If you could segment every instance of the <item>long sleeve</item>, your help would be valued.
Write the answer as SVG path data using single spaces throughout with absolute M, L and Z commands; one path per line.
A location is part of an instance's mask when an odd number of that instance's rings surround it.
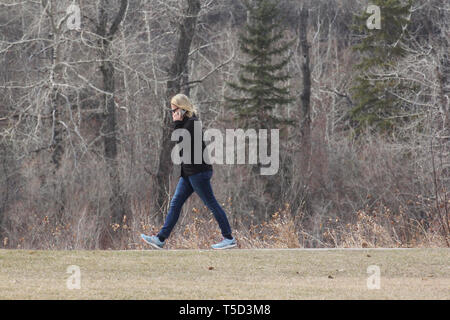
M 186 121 L 182 120 L 176 120 L 178 121 L 174 121 L 173 124 L 173 130 L 180 129 L 178 128 L 183 128 L 184 122 Z
M 181 175 L 185 177 L 203 171 L 212 170 L 212 166 L 206 163 L 202 157 L 202 163 L 195 163 L 194 150 L 195 144 L 194 139 L 196 138 L 194 133 L 195 123 L 198 119 L 196 116 L 189 118 L 185 118 L 181 121 L 174 121 L 173 128 L 174 126 L 174 130 L 183 128 L 187 130 L 190 134 L 191 140 L 191 159 L 190 163 L 182 163 L 181 168 Z M 199 136 L 201 137 L 196 137 L 201 139 L 201 141 L 197 141 L 197 143 L 201 143 L 202 149 L 202 155 L 205 148 L 205 144 L 203 140 L 203 135 Z M 183 157 L 183 150 L 180 150 L 180 156 Z M 179 143 L 184 139 L 180 136 Z

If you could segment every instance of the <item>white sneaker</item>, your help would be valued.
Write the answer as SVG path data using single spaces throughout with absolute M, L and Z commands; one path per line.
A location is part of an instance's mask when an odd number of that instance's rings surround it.
M 231 239 L 224 239 L 219 243 L 215 244 L 211 246 L 213 250 L 214 249 L 219 250 L 232 248 L 236 246 L 237 244 L 235 239 L 234 237 Z

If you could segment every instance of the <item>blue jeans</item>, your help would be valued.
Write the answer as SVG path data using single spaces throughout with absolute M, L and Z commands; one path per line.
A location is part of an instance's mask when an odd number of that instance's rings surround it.
M 212 211 L 215 218 L 219 225 L 221 232 L 224 237 L 231 237 L 231 228 L 226 215 L 214 196 L 210 181 L 213 171 L 209 170 L 192 175 L 185 178 L 181 176 L 176 188 L 175 193 L 170 203 L 169 211 L 164 224 L 158 235 L 167 239 L 178 220 L 181 209 L 184 203 L 194 191 L 197 193 L 207 207 Z

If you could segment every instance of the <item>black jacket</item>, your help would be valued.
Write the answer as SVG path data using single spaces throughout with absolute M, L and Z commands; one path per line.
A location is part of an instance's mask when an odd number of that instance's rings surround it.
M 202 164 L 194 164 L 194 122 L 200 120 L 194 115 L 190 118 L 186 116 L 182 120 L 174 121 L 174 130 L 178 129 L 183 128 L 189 131 L 191 138 L 191 160 L 190 164 L 181 163 L 181 176 L 186 177 L 202 172 L 212 170 L 212 165 L 208 164 L 204 161 L 203 156 L 202 157 Z M 202 155 L 206 146 L 203 140 L 203 131 L 201 135 L 202 142 L 201 140 L 202 146 Z M 182 141 L 182 137 L 180 137 L 178 143 Z M 182 156 L 182 151 L 181 149 L 180 156 Z

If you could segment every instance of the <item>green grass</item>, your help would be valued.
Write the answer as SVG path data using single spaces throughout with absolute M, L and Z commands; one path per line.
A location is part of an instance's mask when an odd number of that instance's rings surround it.
M 153 250 L 131 251 L 52 251 L 0 250 L 0 299 L 7 299 L 450 299 L 450 249 L 366 250 L 274 250 L 239 250 L 217 251 L 204 250 L 160 251 Z M 81 271 L 81 289 L 68 290 L 66 283 L 70 275 L 66 272 L 68 265 L 78 265 Z M 373 290 L 367 289 L 368 265 L 378 265 L 381 271 L 381 288 Z

